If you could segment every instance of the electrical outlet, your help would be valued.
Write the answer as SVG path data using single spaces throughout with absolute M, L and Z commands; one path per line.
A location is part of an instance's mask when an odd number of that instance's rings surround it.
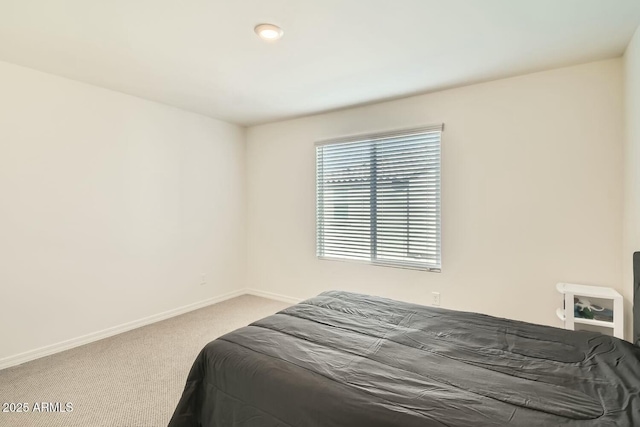
M 435 306 L 440 306 L 441 304 L 440 293 L 438 292 L 432 292 L 432 305 Z
M 201 279 L 200 284 L 202 286 L 206 284 L 206 276 L 203 272 L 201 275 Z

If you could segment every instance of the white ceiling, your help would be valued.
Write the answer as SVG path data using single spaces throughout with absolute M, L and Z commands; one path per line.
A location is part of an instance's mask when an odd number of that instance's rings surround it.
M 10 62 L 164 103 L 239 124 L 250 125 L 534 71 L 621 55 L 640 21 L 640 0 L 56 0 L 0 0 L 0 60 Z M 284 37 L 277 43 L 268 44 L 257 38 L 252 29 L 261 22 L 275 23 L 284 29 Z

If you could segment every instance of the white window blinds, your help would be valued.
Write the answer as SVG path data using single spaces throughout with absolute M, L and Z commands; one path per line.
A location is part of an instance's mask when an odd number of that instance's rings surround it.
M 316 145 L 317 234 L 317 254 L 318 258 L 365 261 L 377 264 L 440 271 L 441 263 L 440 236 L 440 149 L 442 125 L 439 126 L 323 142 Z

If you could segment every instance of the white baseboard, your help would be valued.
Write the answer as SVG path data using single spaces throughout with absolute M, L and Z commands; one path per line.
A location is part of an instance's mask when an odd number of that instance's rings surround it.
M 150 316 L 82 336 L 64 341 L 0 359 L 0 370 L 46 356 L 86 344 L 153 323 L 173 317 L 220 302 L 248 293 L 248 290 L 239 290 L 180 307 Z M 274 297 L 264 296 L 267 298 L 278 299 Z
M 248 288 L 243 291 L 247 294 L 275 300 L 289 303 L 296 304 L 302 301 L 304 299 L 291 297 L 279 294 L 263 291 L 251 288 Z

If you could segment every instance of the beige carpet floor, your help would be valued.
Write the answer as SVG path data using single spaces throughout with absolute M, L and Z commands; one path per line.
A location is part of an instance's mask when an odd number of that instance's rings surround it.
M 210 341 L 226 333 L 287 307 L 286 303 L 245 295 L 112 337 L 0 371 L 0 402 L 27 402 L 32 410 L 34 403 L 51 402 L 72 403 L 72 412 L 46 412 L 6 413 L 0 411 L 0 427 L 62 427 L 81 426 L 154 427 L 167 425 L 181 394 L 191 365 L 202 347 Z

